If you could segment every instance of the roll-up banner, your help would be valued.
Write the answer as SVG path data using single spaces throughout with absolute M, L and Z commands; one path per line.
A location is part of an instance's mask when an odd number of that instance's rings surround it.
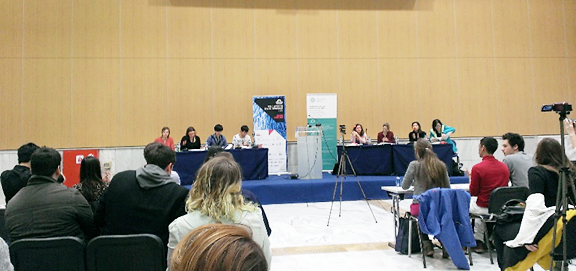
M 253 96 L 253 110 L 254 136 L 255 144 L 260 145 L 265 148 L 268 148 L 268 169 L 269 173 L 277 173 L 286 172 L 287 166 L 287 141 L 285 113 L 285 96 Z
M 337 139 L 338 135 L 337 118 L 337 93 L 307 93 L 307 117 L 308 125 L 313 126 L 319 124 L 322 129 L 322 159 L 323 163 L 322 170 L 332 170 L 338 158 L 337 155 Z

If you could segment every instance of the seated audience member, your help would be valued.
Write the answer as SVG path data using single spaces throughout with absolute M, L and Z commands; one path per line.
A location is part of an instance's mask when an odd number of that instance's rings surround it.
M 100 163 L 99 159 L 93 156 L 87 156 L 81 161 L 80 168 L 80 182 L 72 187 L 78 189 L 88 202 L 91 206 L 93 211 L 95 212 L 97 205 L 99 199 L 102 194 L 106 188 L 108 188 L 110 179 L 109 172 L 106 173 L 105 179 L 102 178 Z
M 502 136 L 503 141 L 502 146 L 502 151 L 506 157 L 502 160 L 508 167 L 510 174 L 510 181 L 512 186 L 521 186 L 528 187 L 528 169 L 534 165 L 533 160 L 533 156 L 524 152 L 524 146 L 525 144 L 523 138 L 519 134 L 513 133 L 507 133 Z
M 368 141 L 367 136 L 361 124 L 356 124 L 353 129 L 352 133 L 351 134 L 351 143 L 362 144 L 367 144 Z
M 5 239 L 0 238 L 0 270 L 7 271 L 13 271 L 14 269 L 11 263 L 9 252 L 9 248 L 7 244 L 4 240 Z
M 169 225 L 168 262 L 171 258 L 172 252 L 176 246 L 190 231 L 203 225 L 215 223 L 242 225 L 247 226 L 252 232 L 252 237 L 262 249 L 268 263 L 271 263 L 271 249 L 261 211 L 254 203 L 245 201 L 241 193 L 242 176 L 239 165 L 233 160 L 229 158 L 216 156 L 204 164 L 198 171 L 196 180 L 190 191 L 186 204 L 187 214 L 176 219 Z
M 188 233 L 178 244 L 175 249 L 169 265 L 172 271 L 219 271 L 223 270 L 246 271 L 267 271 L 269 266 L 262 250 L 256 242 L 251 237 L 251 233 L 249 228 L 239 226 L 218 224 L 208 224 L 197 228 Z
M 570 171 L 571 177 L 574 178 L 575 167 L 567 158 L 559 142 L 550 138 L 545 138 L 539 142 L 534 156 L 536 165 L 530 168 L 528 172 L 530 195 L 526 203 L 526 208 L 534 210 L 539 206 L 532 206 L 533 203 L 544 205 L 540 208 L 555 207 L 557 198 L 560 178 L 559 172 L 562 167 L 567 167 Z M 513 222 L 505 224 L 497 224 L 494 229 L 493 238 L 499 266 L 502 270 L 515 265 L 522 260 L 532 251 L 538 250 L 537 244 L 550 230 L 553 226 L 554 221 L 553 216 L 549 212 L 550 217 L 541 219 L 541 223 L 536 223 L 532 220 L 527 219 L 527 215 L 525 212 L 521 227 L 528 227 L 522 232 L 532 232 L 532 241 L 523 240 L 523 246 L 514 241 L 509 243 L 515 247 L 509 247 L 507 241 L 520 238 L 519 233 L 521 226 L 521 222 Z M 563 165 L 563 158 L 567 160 Z
M 432 123 L 432 128 L 430 131 L 429 138 L 431 142 L 444 142 L 448 144 L 452 144 L 454 153 L 457 153 L 457 149 L 456 146 L 450 137 L 455 132 L 454 128 L 443 124 L 439 119 L 434 119 Z
M 162 129 L 162 133 L 161 137 L 156 138 L 154 141 L 155 142 L 161 143 L 169 147 L 173 150 L 175 149 L 174 143 L 172 138 L 170 136 L 170 131 L 169 127 L 163 127 Z
M 422 139 L 426 139 L 426 134 L 425 132 L 421 130 L 421 126 L 419 122 L 415 121 L 413 122 L 412 123 L 412 130 L 409 134 L 409 141 L 412 143 L 422 138 Z
M 264 223 L 266 228 L 267 234 L 269 237 L 272 231 L 269 225 L 269 222 L 263 207 L 260 202 L 257 196 L 252 192 L 247 189 L 243 188 L 242 187 L 241 192 L 245 200 L 249 201 L 257 205 L 260 209 L 262 213 Z M 212 147 L 208 149 L 207 154 L 204 160 L 204 163 L 213 158 L 217 156 L 221 156 L 226 157 L 234 161 L 234 158 L 230 152 L 224 152 L 224 149 L 217 147 Z
M 181 149 L 183 150 L 196 149 L 200 149 L 201 145 L 201 141 L 199 137 L 199 136 L 196 135 L 196 133 L 195 129 L 191 126 L 189 127 L 188 127 L 186 131 L 186 135 L 182 137 L 181 142 Z
M 38 149 L 37 145 L 33 143 L 28 143 L 21 146 L 18 150 L 18 165 L 14 166 L 13 170 L 7 170 L 2 173 L 0 177 L 2 188 L 4 192 L 6 203 L 23 187 L 25 187 L 31 175 L 30 172 L 30 158 L 33 152 Z
M 243 125 L 242 127 L 241 125 L 241 129 L 240 133 L 233 136 L 233 144 L 235 148 L 245 146 L 250 146 L 252 145 L 251 136 L 247 134 L 249 131 L 249 127 L 245 125 Z
M 58 151 L 51 148 L 41 147 L 33 153 L 30 160 L 32 175 L 26 187 L 22 188 L 9 202 L 5 211 L 5 225 L 8 230 L 10 242 L 14 242 L 24 238 L 42 238 L 66 236 L 73 236 L 83 239 L 89 239 L 97 235 L 97 230 L 94 224 L 92 211 L 90 205 L 78 190 L 69 188 L 58 183 L 57 179 L 61 173 L 60 167 L 61 157 Z
M 129 170 L 115 174 L 109 186 L 102 195 L 94 218 L 96 225 L 101 228 L 102 235 L 115 235 L 147 233 L 157 235 L 166 245 L 168 241 L 168 225 L 175 219 L 185 213 L 184 206 L 188 190 L 174 182 L 170 175 L 176 157 L 175 152 L 165 145 L 158 143 L 149 143 L 144 150 L 144 155 L 147 165 L 135 170 Z
M 414 143 L 415 156 L 417 160 L 412 161 L 409 165 L 402 182 L 402 189 L 408 189 L 414 184 L 414 200 L 410 207 L 410 211 L 413 216 L 418 216 L 419 212 L 419 202 L 416 196 L 432 188 L 450 188 L 450 184 L 449 177 L 446 166 L 437 156 L 433 151 L 431 143 L 424 139 L 420 139 Z M 432 257 L 434 254 L 434 247 L 427 234 L 420 233 L 422 241 L 425 255 Z M 443 257 L 447 257 L 447 253 L 443 251 Z
M 209 136 L 206 142 L 206 147 L 216 146 L 225 147 L 227 146 L 227 142 L 225 136 L 221 134 L 223 130 L 223 126 L 219 124 L 215 124 L 214 129 L 215 133 Z
M 499 187 L 508 186 L 509 176 L 509 170 L 505 164 L 495 159 L 493 155 L 499 146 L 497 140 L 492 137 L 484 137 L 480 142 L 478 152 L 483 161 L 473 166 L 472 171 L 469 173 L 470 179 L 469 191 L 471 196 L 470 205 L 470 213 L 481 215 L 488 215 L 488 208 L 491 191 Z M 474 227 L 475 232 L 474 235 L 477 245 L 473 250 L 478 253 L 484 252 L 484 233 L 486 229 L 479 219 L 476 219 Z
M 384 123 L 382 127 L 383 130 L 377 134 L 377 143 L 385 142 L 386 143 L 395 143 L 394 133 L 391 130 L 390 132 L 390 127 L 388 123 Z

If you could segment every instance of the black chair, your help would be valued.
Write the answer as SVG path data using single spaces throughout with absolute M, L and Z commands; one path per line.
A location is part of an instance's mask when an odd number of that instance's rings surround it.
M 132 235 L 116 235 L 100 236 L 95 238 L 88 243 L 86 250 L 86 254 L 87 270 L 96 271 L 128 271 L 132 270 L 145 271 L 150 270 L 157 271 L 166 269 L 166 255 L 163 242 L 159 237 L 151 234 L 134 234 Z
M 85 270 L 85 263 L 84 259 L 85 245 L 83 241 L 76 237 L 67 236 L 65 237 L 43 238 L 34 238 L 17 240 L 9 246 L 11 261 L 16 271 L 35 271 L 39 270 L 48 271 L 81 271 Z
M 508 201 L 514 199 L 525 201 L 529 195 L 529 189 L 526 187 L 500 187 L 493 190 L 490 195 L 488 211 L 490 215 L 486 215 L 470 214 L 471 221 L 473 226 L 475 219 L 480 219 L 485 228 L 484 237 L 484 243 L 486 244 L 490 259 L 492 265 L 494 263 L 492 253 L 492 249 L 490 243 L 489 232 L 487 227 L 487 223 L 492 223 L 496 221 L 492 217 L 501 213 L 501 207 Z

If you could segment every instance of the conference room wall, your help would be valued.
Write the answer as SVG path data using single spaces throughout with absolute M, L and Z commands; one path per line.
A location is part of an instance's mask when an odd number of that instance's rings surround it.
M 216 122 L 225 125 L 224 135 L 231 138 L 242 124 L 252 124 L 251 97 L 255 95 L 286 95 L 286 114 L 289 141 L 295 140 L 293 130 L 306 122 L 305 98 L 307 93 L 338 93 L 338 122 L 350 127 L 361 122 L 374 139 L 383 122 L 389 122 L 394 132 L 402 138 L 406 137 L 412 121 L 419 120 L 427 131 L 433 118 L 438 118 L 457 129 L 455 137 L 498 135 L 511 131 L 532 135 L 557 133 L 556 115 L 539 113 L 540 104 L 561 101 L 573 102 L 576 91 L 576 8 L 576 2 L 567 0 L 420 0 L 375 1 L 371 0 L 330 1 L 282 0 L 160 0 L 138 1 L 103 0 L 94 2 L 80 1 L 0 1 L 0 32 L 5 34 L 0 44 L 1 81 L 0 149 L 14 149 L 28 141 L 60 148 L 141 146 L 159 136 L 161 127 L 170 126 L 177 141 L 188 126 L 193 125 L 204 142 Z

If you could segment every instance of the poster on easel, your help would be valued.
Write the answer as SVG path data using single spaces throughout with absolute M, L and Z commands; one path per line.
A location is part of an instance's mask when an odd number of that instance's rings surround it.
M 255 144 L 264 148 L 268 148 L 268 165 L 269 173 L 279 173 L 286 172 L 287 166 L 287 146 L 285 108 L 285 96 L 253 96 L 253 114 L 254 136 Z
M 338 158 L 337 155 L 337 140 L 338 136 L 337 117 L 337 93 L 308 93 L 306 98 L 307 120 L 309 126 L 315 126 L 321 128 L 322 132 L 322 136 L 321 140 L 322 146 L 322 169 L 325 171 L 329 171 L 333 169 Z

